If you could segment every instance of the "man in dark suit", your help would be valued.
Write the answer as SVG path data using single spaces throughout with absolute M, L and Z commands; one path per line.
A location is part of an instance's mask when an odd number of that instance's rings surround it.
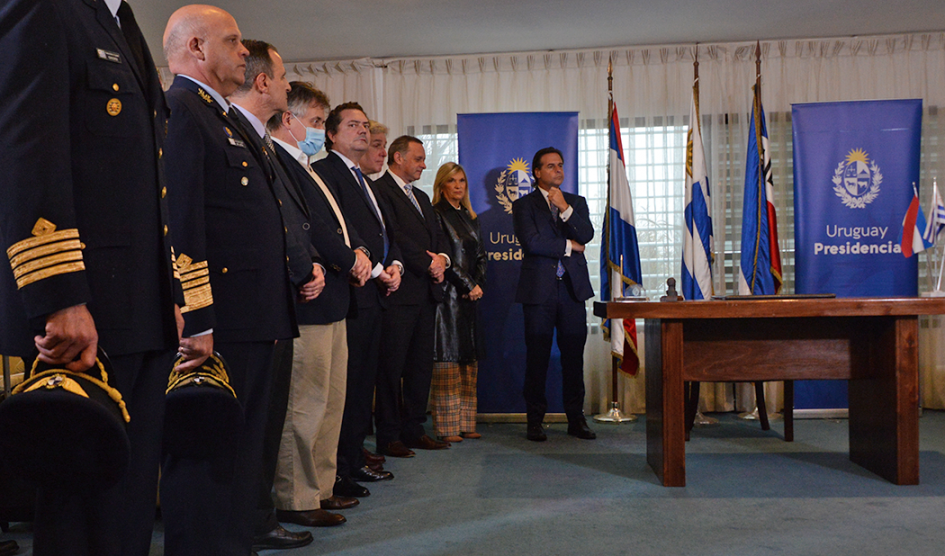
M 287 236 L 287 254 L 290 279 L 298 291 L 297 302 L 303 306 L 320 296 L 325 282 L 323 266 L 312 263 L 317 254 L 308 238 L 309 209 L 301 192 L 292 181 L 279 160 L 273 144 L 267 133 L 265 122 L 287 108 L 287 94 L 290 88 L 283 62 L 275 47 L 263 41 L 243 39 L 243 44 L 250 53 L 247 57 L 244 83 L 228 98 L 231 108 L 228 115 L 242 126 L 249 138 L 248 146 L 254 150 L 257 159 L 264 163 L 273 177 L 274 191 L 278 198 Z M 290 532 L 279 524 L 270 495 L 278 457 L 279 444 L 285 419 L 292 368 L 292 340 L 276 341 L 270 373 L 271 381 L 271 395 L 264 440 L 259 510 L 253 544 L 254 549 L 281 549 L 305 546 L 314 540 L 310 532 Z
M 274 341 L 297 336 L 294 312 L 295 291 L 289 280 L 285 227 L 275 180 L 267 160 L 261 160 L 252 146 L 257 139 L 228 113 L 232 110 L 225 98 L 244 82 L 247 50 L 240 41 L 240 31 L 234 19 L 225 11 L 209 6 L 192 5 L 178 9 L 170 18 L 164 36 L 165 55 L 176 78 L 167 95 L 171 111 L 165 148 L 172 224 L 181 232 L 175 238 L 185 297 L 185 326 L 180 348 L 185 367 L 197 366 L 215 349 L 230 365 L 229 379 L 246 417 L 234 454 L 205 460 L 193 460 L 169 455 L 164 460 L 161 497 L 165 527 L 165 555 L 188 554 L 249 554 L 261 467 L 262 446 L 270 393 L 269 370 Z
M 585 300 L 593 297 L 584 251 L 585 245 L 592 240 L 594 233 L 586 200 L 578 195 L 561 192 L 560 187 L 564 179 L 563 158 L 559 150 L 549 147 L 536 152 L 533 162 L 533 173 L 538 187 L 530 194 L 515 201 L 512 206 L 515 233 L 522 247 L 524 254 L 515 301 L 523 304 L 526 348 L 526 369 L 524 387 L 527 415 L 527 439 L 534 441 L 547 440 L 541 424 L 547 409 L 545 388 L 552 341 L 555 331 L 561 356 L 564 406 L 568 421 L 568 434 L 584 439 L 597 438 L 587 425 L 583 410 L 585 390 L 583 379 L 583 353 L 587 334 Z
M 331 153 L 326 157 L 311 166 L 335 194 L 345 218 L 369 251 L 372 265 L 370 283 L 357 290 L 346 322 L 348 354 L 347 379 L 344 411 L 339 439 L 337 462 L 338 481 L 333 490 L 335 494 L 348 497 L 363 497 L 370 494 L 368 490 L 354 481 L 355 471 L 367 465 L 362 448 L 370 422 L 381 333 L 381 315 L 387 303 L 387 295 L 399 288 L 403 271 L 397 246 L 391 235 L 389 211 L 369 179 L 362 174 L 359 163 L 369 144 L 369 121 L 359 104 L 348 102 L 335 107 L 326 120 L 326 143 Z
M 443 298 L 443 275 L 450 262 L 446 253 L 449 249 L 428 196 L 414 186 L 425 168 L 425 152 L 421 141 L 415 137 L 400 136 L 391 143 L 388 158 L 389 171 L 377 180 L 377 187 L 391 208 L 395 241 L 400 247 L 405 267 L 405 273 L 399 290 L 390 296 L 390 307 L 383 319 L 384 336 L 382 340 L 376 392 L 376 433 L 379 450 L 382 454 L 396 456 L 402 447 L 424 449 L 446 449 L 450 444 L 432 439 L 425 432 L 426 411 L 432 377 L 434 347 L 435 307 Z
M 152 534 L 166 384 L 173 350 L 179 336 L 174 307 L 184 301 L 175 273 L 167 218 L 162 153 L 167 108 L 152 58 L 128 4 L 120 1 L 11 0 L 0 11 L 0 47 L 6 56 L 0 67 L 0 147 L 5 155 L 0 181 L 0 242 L 10 259 L 0 277 L 0 353 L 28 357 L 37 348 L 42 361 L 82 371 L 93 365 L 98 345 L 112 358 L 113 376 L 133 419 L 126 428 L 131 442 L 131 464 L 123 481 L 104 492 L 41 490 L 37 500 L 33 553 L 37 555 L 147 555 Z
M 305 198 L 310 211 L 308 239 L 320 254 L 319 262 L 325 266 L 326 288 L 321 297 L 310 303 L 297 305 L 301 336 L 295 340 L 288 408 L 281 440 L 275 484 L 276 505 L 279 519 L 308 526 L 329 526 L 344 523 L 344 517 L 329 511 L 349 508 L 358 504 L 357 498 L 334 495 L 333 490 L 336 479 L 336 455 L 345 399 L 348 354 L 345 319 L 350 307 L 350 283 L 362 287 L 371 275 L 369 252 L 345 218 L 331 189 L 309 166 L 309 153 L 315 154 L 321 147 L 329 101 L 325 95 L 307 83 L 293 81 L 288 101 L 288 109 L 269 119 L 268 127 L 281 160 L 294 183 Z

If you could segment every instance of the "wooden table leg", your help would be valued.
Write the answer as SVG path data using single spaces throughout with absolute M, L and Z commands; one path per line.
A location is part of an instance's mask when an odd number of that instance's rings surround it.
M 647 460 L 664 486 L 685 486 L 685 410 L 683 380 L 683 326 L 681 321 L 647 319 L 646 324 L 646 343 L 647 453 Z
M 852 378 L 849 388 L 850 419 L 850 460 L 898 485 L 914 485 L 919 483 L 918 404 L 918 319 L 914 316 L 874 318 L 873 333 L 851 345 L 855 358 Z

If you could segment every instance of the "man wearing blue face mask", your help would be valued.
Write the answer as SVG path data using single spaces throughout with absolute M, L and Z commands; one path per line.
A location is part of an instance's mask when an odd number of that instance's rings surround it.
M 279 521 L 311 526 L 339 525 L 345 518 L 327 511 L 344 509 L 357 505 L 358 499 L 333 495 L 336 472 L 336 454 L 345 400 L 348 351 L 345 319 L 349 310 L 351 285 L 362 286 L 370 276 L 371 265 L 367 249 L 342 214 L 335 192 L 309 167 L 308 159 L 320 150 L 324 141 L 324 124 L 329 102 L 324 94 L 305 82 L 293 82 L 288 97 L 288 110 L 272 117 L 266 125 L 279 156 L 290 177 L 304 196 L 310 212 L 309 230 L 311 243 L 318 252 L 325 270 L 325 288 L 320 296 L 311 302 L 297 304 L 296 310 L 301 336 L 294 341 L 291 380 L 274 484 L 276 509 Z

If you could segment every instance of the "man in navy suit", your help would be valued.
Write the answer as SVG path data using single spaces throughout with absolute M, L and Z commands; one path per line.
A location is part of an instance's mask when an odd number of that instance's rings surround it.
M 515 201 L 512 208 L 515 233 L 522 247 L 524 254 L 515 301 L 523 304 L 526 348 L 526 369 L 524 387 L 527 415 L 527 439 L 534 441 L 543 441 L 547 438 L 541 424 L 547 410 L 546 379 L 553 337 L 557 330 L 557 344 L 561 355 L 564 407 L 568 420 L 568 434 L 584 439 L 593 439 L 597 436 L 588 428 L 583 411 L 585 389 L 583 379 L 583 354 L 587 334 L 585 301 L 593 296 L 584 251 L 585 245 L 592 240 L 594 233 L 586 200 L 578 195 L 561 192 L 560 187 L 564 179 L 563 158 L 559 150 L 550 147 L 537 151 L 533 160 L 533 173 L 538 187 L 530 194 Z
M 106 491 L 41 489 L 37 498 L 33 555 L 147 556 L 152 535 L 166 385 L 172 352 L 179 338 L 174 306 L 184 302 L 172 260 L 162 153 L 167 109 L 153 60 L 128 4 L 119 0 L 9 0 L 0 9 L 0 49 L 5 54 L 0 69 L 0 148 L 4 152 L 0 188 L 0 245 L 9 258 L 0 274 L 0 353 L 28 357 L 38 348 L 40 360 L 75 370 L 91 368 L 99 345 L 110 355 L 114 379 L 132 418 L 127 427 L 132 454 L 125 479 Z
M 252 148 L 257 139 L 232 116 L 226 98 L 244 83 L 247 52 L 237 24 L 227 12 L 211 6 L 192 5 L 181 8 L 171 15 L 164 36 L 164 48 L 170 70 L 177 76 L 167 95 L 172 114 L 168 122 L 166 148 L 171 223 L 180 232 L 175 238 L 185 298 L 185 326 L 180 351 L 186 368 L 198 365 L 215 349 L 228 361 L 230 382 L 244 411 L 245 419 L 234 454 L 201 461 L 167 455 L 163 468 L 161 498 L 165 528 L 165 553 L 169 556 L 200 554 L 247 554 L 251 551 L 265 427 L 271 386 L 269 369 L 275 340 L 288 340 L 298 334 L 294 312 L 294 291 L 287 266 L 286 225 L 279 207 L 283 203 L 270 165 Z
M 344 411 L 339 439 L 337 462 L 338 480 L 333 489 L 334 494 L 349 497 L 364 497 L 370 494 L 369 490 L 355 482 L 356 471 L 368 465 L 362 448 L 370 424 L 381 337 L 381 318 L 390 294 L 400 288 L 403 266 L 399 261 L 400 253 L 392 234 L 389 209 L 372 182 L 361 170 L 359 162 L 369 146 L 369 120 L 358 103 L 348 102 L 335 107 L 326 118 L 326 144 L 330 151 L 328 156 L 311 165 L 335 194 L 345 218 L 369 251 L 372 265 L 371 278 L 365 286 L 356 290 L 346 322 L 348 354 L 347 379 Z
M 377 180 L 377 187 L 391 208 L 395 241 L 400 247 L 405 267 L 405 273 L 399 290 L 390 296 L 390 306 L 383 319 L 385 334 L 382 340 L 376 392 L 376 435 L 379 452 L 394 456 L 404 448 L 445 449 L 450 444 L 432 439 L 425 433 L 424 426 L 433 369 L 435 314 L 436 305 L 443 299 L 443 273 L 451 262 L 446 254 L 449 248 L 428 196 L 414 186 L 425 168 L 425 152 L 421 140 L 410 136 L 400 136 L 391 143 L 388 156 L 389 171 Z
M 350 309 L 351 285 L 363 286 L 370 277 L 371 267 L 369 252 L 341 211 L 334 192 L 309 166 L 309 157 L 321 149 L 329 101 L 324 94 L 305 82 L 292 82 L 287 110 L 270 119 L 268 126 L 280 158 L 291 178 L 305 198 L 310 211 L 308 240 L 319 252 L 319 261 L 325 268 L 326 289 L 319 298 L 309 303 L 297 305 L 301 336 L 295 340 L 288 411 L 282 433 L 275 484 L 276 504 L 280 520 L 310 526 L 330 526 L 345 522 L 344 517 L 327 511 L 351 508 L 359 503 L 357 498 L 334 495 L 333 490 L 336 479 L 336 457 L 345 399 L 348 354 L 345 319 Z

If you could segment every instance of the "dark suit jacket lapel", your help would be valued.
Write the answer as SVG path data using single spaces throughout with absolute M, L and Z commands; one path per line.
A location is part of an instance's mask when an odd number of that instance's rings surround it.
M 122 63 L 128 65 L 132 70 L 143 90 L 147 93 L 149 92 L 147 81 L 142 74 L 143 71 L 147 71 L 146 68 L 139 68 L 134 55 L 116 21 L 104 1 L 100 0 L 85 0 L 86 4 L 96 11 L 96 16 L 99 23 L 112 39 L 122 56 Z
M 369 212 L 374 216 L 375 210 L 366 197 L 360 185 L 345 162 L 335 153 L 331 152 L 328 157 L 331 163 L 335 166 L 335 170 L 341 175 L 343 181 L 349 186 L 354 188 L 358 196 L 365 205 Z M 380 200 L 376 191 L 372 191 L 377 200 L 379 209 L 382 210 L 383 218 L 387 218 L 384 214 L 380 204 Z M 370 187 L 367 177 L 365 182 Z

